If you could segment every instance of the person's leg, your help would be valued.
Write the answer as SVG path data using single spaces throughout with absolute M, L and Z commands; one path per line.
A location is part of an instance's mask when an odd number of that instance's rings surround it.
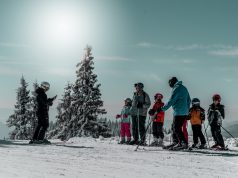
M 195 147 L 198 143 L 198 130 L 197 132 L 198 128 L 197 130 L 197 125 L 192 125 L 193 137 L 193 147 Z
M 201 144 L 201 145 L 205 145 L 206 143 L 205 137 L 204 136 L 202 132 L 202 125 L 198 125 L 198 136 L 200 140 Z
M 213 123 L 212 125 L 210 125 L 212 137 L 213 137 L 215 144 L 212 146 L 210 147 L 212 148 L 217 146 L 218 144 L 217 138 L 216 135 L 216 127 Z
M 120 143 L 122 144 L 125 143 L 125 123 L 121 123 L 120 135 L 121 139 Z
M 132 116 L 132 130 L 133 138 L 135 142 L 138 142 L 138 136 L 139 138 L 138 133 L 138 121 L 137 116 Z
M 146 116 L 139 116 L 139 131 L 140 133 L 141 143 L 145 143 L 146 138 L 145 127 Z
M 39 132 L 41 128 L 41 124 L 38 123 L 37 127 L 36 128 L 32 139 L 34 140 L 32 141 L 37 140 L 38 140 Z
M 215 134 L 217 139 L 217 144 L 223 148 L 225 147 L 224 140 L 223 141 L 223 136 L 221 134 L 221 129 L 219 125 L 217 125 L 215 130 Z
M 42 121 L 42 126 L 39 133 L 38 140 L 44 140 L 45 138 L 45 134 L 49 126 L 49 122 L 48 119 L 44 119 L 46 120 L 43 122 Z
M 161 122 L 159 122 L 157 127 L 158 131 L 158 137 L 162 139 L 162 141 L 164 137 L 163 128 L 163 123 Z
M 187 125 L 187 119 L 185 119 L 183 124 L 182 129 L 184 136 L 185 139 L 188 144 L 188 138 Z
M 175 132 L 180 143 L 183 143 L 188 144 L 186 139 L 185 139 L 184 135 L 182 131 L 182 127 L 185 119 L 186 119 L 186 116 L 175 116 Z
M 127 138 L 127 142 L 129 142 L 131 139 L 130 124 L 131 123 L 125 123 L 125 134 Z

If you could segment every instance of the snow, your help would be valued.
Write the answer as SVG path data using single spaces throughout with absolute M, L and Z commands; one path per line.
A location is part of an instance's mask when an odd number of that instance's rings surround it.
M 0 165 L 0 178 L 65 178 L 63 177 L 71 178 L 113 178 L 111 177 L 120 178 L 151 178 L 155 177 L 158 178 L 167 177 L 171 178 L 204 177 L 211 177 L 218 178 L 225 177 L 234 178 L 238 177 L 238 153 L 223 155 L 219 153 L 215 155 L 211 154 L 193 153 L 189 152 L 161 150 L 161 148 L 143 147 L 139 147 L 138 151 L 134 151 L 136 146 L 124 145 L 118 145 L 116 139 L 112 138 L 105 139 L 102 136 L 98 139 L 82 138 L 73 138 L 65 143 L 65 147 L 63 143 L 57 143 L 62 146 L 53 145 L 28 145 L 26 141 L 16 141 L 12 142 L 0 141 L 0 152 L 1 156 Z M 238 151 L 238 147 L 234 147 L 234 141 L 229 140 L 229 147 Z M 51 140 L 53 144 L 59 142 L 59 140 Z

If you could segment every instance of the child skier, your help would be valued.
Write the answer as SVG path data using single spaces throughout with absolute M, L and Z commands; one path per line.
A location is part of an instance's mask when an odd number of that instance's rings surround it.
M 219 94 L 215 94 L 212 98 L 213 99 L 213 103 L 210 106 L 208 110 L 208 119 L 211 129 L 212 136 L 215 142 L 215 144 L 210 148 L 221 149 L 221 150 L 225 149 L 225 146 L 223 138 L 221 134 L 221 131 L 222 119 L 226 118 L 225 117 L 224 105 L 222 105 L 220 104 L 221 100 L 221 98 Z
M 203 108 L 201 107 L 200 106 L 200 100 L 197 98 L 193 98 L 192 101 L 192 106 L 189 111 L 189 115 L 188 119 L 190 120 L 192 128 L 193 134 L 193 143 L 192 148 L 196 148 L 203 149 L 206 147 L 206 141 L 204 136 L 202 132 L 202 125 L 205 119 L 205 112 Z M 198 147 L 198 137 L 199 138 L 201 143 Z
M 128 98 L 124 100 L 125 102 L 125 104 L 122 109 L 121 114 L 117 114 L 116 116 L 117 120 L 119 118 L 121 118 L 121 120 L 120 135 L 121 139 L 120 144 L 129 144 L 131 140 L 130 122 L 131 119 L 130 108 L 131 110 L 132 100 L 129 98 Z M 127 140 L 124 138 L 127 137 Z
M 150 146 L 163 146 L 163 141 L 164 135 L 163 130 L 164 116 L 164 112 L 162 111 L 158 112 L 156 111 L 164 105 L 163 101 L 162 103 L 163 95 L 159 93 L 156 93 L 154 97 L 155 102 L 152 108 L 151 110 L 150 108 L 149 115 L 150 115 L 153 122 L 152 128 L 153 134 L 153 139 L 154 139 Z

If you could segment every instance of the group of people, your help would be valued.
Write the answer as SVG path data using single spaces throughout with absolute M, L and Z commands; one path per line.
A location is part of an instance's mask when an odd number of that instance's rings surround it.
M 120 144 L 141 145 L 146 145 L 146 131 L 145 124 L 147 115 L 147 111 L 150 116 L 152 125 L 153 141 L 150 146 L 163 146 L 164 149 L 179 150 L 188 148 L 188 143 L 187 120 L 190 120 L 193 133 L 193 142 L 192 147 L 197 148 L 206 148 L 206 140 L 202 131 L 202 125 L 205 119 L 205 110 L 200 105 L 200 100 L 196 98 L 191 99 L 187 88 L 176 77 L 172 77 L 169 81 L 169 85 L 172 89 L 171 97 L 165 105 L 162 100 L 164 96 L 160 93 L 156 93 L 154 96 L 154 105 L 150 108 L 151 103 L 149 95 L 143 90 L 144 86 L 142 83 L 135 83 L 135 91 L 132 99 L 128 98 L 125 99 L 125 103 L 120 114 L 116 114 L 116 118 L 121 119 L 120 138 L 121 136 Z M 215 143 L 211 148 L 220 149 L 225 149 L 225 146 L 223 138 L 221 134 L 221 127 L 222 121 L 225 117 L 224 107 L 221 103 L 221 98 L 219 94 L 215 94 L 212 98 L 214 102 L 209 107 L 207 114 L 207 118 L 210 126 L 212 135 Z M 163 129 L 165 113 L 172 105 L 173 110 L 172 135 L 172 144 L 165 146 L 163 144 L 163 140 L 164 136 Z M 130 124 L 132 124 L 132 129 L 133 141 L 131 138 Z M 200 138 L 200 144 L 198 143 Z

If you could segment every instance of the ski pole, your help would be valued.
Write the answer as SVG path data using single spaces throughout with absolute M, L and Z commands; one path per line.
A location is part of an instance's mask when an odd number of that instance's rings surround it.
M 154 120 L 151 120 L 147 127 L 143 136 L 142 139 L 144 139 L 146 135 L 146 133 L 148 130 L 150 126 L 153 121 Z M 135 150 L 133 151 L 137 151 L 140 145 L 140 143 L 137 144 L 139 145 L 137 145 Z
M 208 137 L 205 126 L 205 123 L 203 124 L 205 133 L 207 139 L 208 147 L 210 148 L 209 140 Z
M 151 132 L 151 126 L 150 124 L 149 135 L 149 146 L 150 144 Z M 149 117 L 148 123 L 148 125 L 151 119 L 151 117 Z
M 235 140 L 238 144 L 238 140 L 228 131 L 221 125 L 220 124 L 221 128 L 222 128 Z

